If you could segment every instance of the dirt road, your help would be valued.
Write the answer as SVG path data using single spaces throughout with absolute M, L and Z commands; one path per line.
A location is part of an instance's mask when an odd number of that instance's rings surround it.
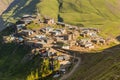
M 68 73 L 64 75 L 59 79 L 61 80 L 66 80 L 71 76 L 72 76 L 77 69 L 80 65 L 81 61 L 81 59 L 82 58 L 75 56 L 76 57 L 74 58 L 78 60 L 76 64 L 74 66 L 72 70 Z M 70 53 L 70 52 L 60 49 L 53 49 L 59 52 L 66 53 Z
M 74 57 L 79 60 L 78 61 L 77 63 L 76 63 L 71 71 L 60 78 L 60 80 L 67 80 L 70 76 L 74 75 L 73 74 L 79 66 L 81 62 L 81 58 L 79 57 Z

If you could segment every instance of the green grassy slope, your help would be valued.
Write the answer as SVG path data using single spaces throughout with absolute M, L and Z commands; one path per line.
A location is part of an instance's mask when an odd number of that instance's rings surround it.
M 80 55 L 82 59 L 82 64 L 81 62 L 80 66 L 72 77 L 69 77 L 71 78 L 67 80 L 120 80 L 120 45 L 119 45 L 106 49 L 102 52 L 96 54 L 96 53 L 91 54 L 91 53 L 86 54 L 82 54 Z
M 15 0 L 10 7 L 6 10 L 2 16 L 7 22 L 15 22 L 15 19 L 17 19 L 23 15 L 24 14 L 35 14 L 37 11 L 38 10 L 42 16 L 48 16 L 59 20 L 60 19 L 65 22 L 68 23 L 76 25 L 80 25 L 81 24 L 85 25 L 85 27 L 96 27 L 101 29 L 103 33 L 102 36 L 106 37 L 109 34 L 113 36 L 118 36 L 118 34 L 120 34 L 119 30 L 120 30 L 119 26 L 120 24 L 120 8 L 119 4 L 120 4 L 119 0 L 99 0 L 101 1 L 95 0 L 70 0 L 72 1 L 66 0 L 25 0 Z M 112 32 L 111 34 L 112 30 L 114 30 L 113 33 Z
M 120 12 L 119 10 L 119 6 L 116 5 L 119 5 L 116 0 L 107 1 L 107 0 L 106 1 L 102 0 L 98 1 L 98 0 L 74 0 L 68 1 L 70 0 L 63 0 L 63 7 L 61 11 L 61 15 L 63 15 L 63 19 L 64 18 L 66 22 L 70 22 L 68 21 L 69 19 L 67 18 L 71 18 L 71 21 L 76 22 L 76 23 L 81 21 L 82 22 L 90 22 L 94 21 L 93 22 L 95 21 L 101 23 L 99 22 L 103 22 L 103 20 L 115 20 L 119 18 L 120 16 L 119 17 Z M 67 15 L 69 16 L 66 16 Z
M 107 34 L 113 34 L 110 36 L 115 36 L 119 34 L 120 34 L 119 29 L 120 31 L 119 24 L 120 26 L 119 22 L 120 22 L 119 20 L 120 16 L 119 5 L 119 1 L 113 0 L 108 1 L 102 0 L 74 0 L 68 1 L 70 0 L 63 0 L 63 4 L 61 9 L 60 12 L 60 16 L 63 18 L 64 22 L 65 22 L 76 25 L 83 24 L 87 27 L 96 27 L 101 29 L 103 33 L 102 36 L 107 37 L 105 36 L 109 36 Z M 116 31 L 113 31 L 114 30 Z M 111 32 L 112 30 L 112 33 Z
M 46 16 L 57 19 L 58 13 L 58 8 L 59 4 L 57 0 L 42 0 L 37 6 L 38 9 L 41 14 L 41 15 Z
M 14 0 L 8 8 L 9 9 L 6 9 L 2 15 L 2 16 L 4 19 L 5 20 L 9 22 L 14 22 L 16 18 L 18 18 L 22 16 L 24 14 L 32 14 L 36 12 L 36 7 L 38 2 L 39 4 L 39 0 L 33 0 L 35 1 L 31 0 Z
M 2 44 L 2 36 L 4 35 L 8 35 L 10 34 L 12 30 L 11 29 L 7 29 L 1 32 L 0 33 L 0 80 L 27 80 L 27 77 L 30 76 L 31 72 L 35 72 L 39 67 L 40 69 L 39 65 L 41 64 L 42 60 L 38 57 L 37 56 L 32 59 L 33 60 L 24 59 L 25 55 L 30 53 L 30 48 L 25 46 L 12 43 Z
M 39 66 L 42 61 L 41 61 L 39 57 L 35 57 L 35 58 L 25 63 L 22 63 L 22 61 L 25 55 L 29 53 L 29 49 L 24 47 L 25 46 L 14 45 L 16 44 L 11 43 L 9 44 L 0 45 L 0 52 L 1 50 L 0 57 L 0 80 L 27 80 L 27 77 L 31 77 L 30 76 L 33 71 L 35 75 L 35 71 L 40 68 Z M 17 50 L 16 48 L 17 47 L 18 47 Z M 16 51 L 14 51 L 15 49 L 16 49 Z

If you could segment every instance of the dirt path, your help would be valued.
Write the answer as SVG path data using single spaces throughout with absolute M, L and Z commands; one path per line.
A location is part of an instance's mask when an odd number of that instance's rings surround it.
M 68 73 L 64 75 L 59 79 L 61 80 L 66 80 L 71 76 L 72 76 L 75 71 L 76 71 L 79 66 L 81 62 L 81 58 L 76 56 L 76 57 L 74 58 L 78 60 L 76 64 L 74 66 L 72 70 Z M 59 52 L 65 53 L 69 53 L 65 51 L 60 49 L 53 49 Z
M 61 77 L 60 80 L 67 80 L 70 76 L 74 75 L 73 74 L 79 66 L 79 65 L 81 62 L 81 58 L 77 57 L 75 58 L 79 60 L 78 61 L 70 72 Z

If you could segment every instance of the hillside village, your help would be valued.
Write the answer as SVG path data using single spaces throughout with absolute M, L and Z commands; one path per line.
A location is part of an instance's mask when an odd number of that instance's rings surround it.
M 88 28 L 75 26 L 71 25 L 61 22 L 55 22 L 55 20 L 51 18 L 44 18 L 44 20 L 42 21 L 40 20 L 36 21 L 38 23 L 35 23 L 36 16 L 29 15 L 25 15 L 17 22 L 16 23 L 16 27 L 14 27 L 14 31 L 16 32 L 8 36 L 4 36 L 4 41 L 5 43 L 11 41 L 19 43 L 22 43 L 31 47 L 32 48 L 37 47 L 41 48 L 50 47 L 59 47 L 67 49 L 69 49 L 73 46 L 77 46 L 85 48 L 94 48 L 95 44 L 99 44 L 103 45 L 106 44 L 106 40 L 103 37 L 99 36 L 100 32 L 99 29 L 93 28 Z M 33 23 L 37 24 L 41 24 L 42 23 L 47 24 L 50 26 L 45 26 L 36 30 L 32 29 L 27 29 L 26 25 L 30 25 L 31 23 L 35 22 Z M 54 26 L 54 24 L 62 26 L 62 28 L 56 28 L 52 27 L 53 24 Z M 58 44 L 61 43 L 60 45 Z
M 54 49 L 52 48 L 58 48 L 58 49 L 62 48 L 63 49 L 72 50 L 73 48 L 74 47 L 88 49 L 94 49 L 96 45 L 106 45 L 107 43 L 107 39 L 106 41 L 103 37 L 99 36 L 100 32 L 99 29 L 93 28 L 88 28 L 76 26 L 71 25 L 61 22 L 55 22 L 55 20 L 51 18 L 46 17 L 42 20 L 36 18 L 36 16 L 32 15 L 24 15 L 20 20 L 16 22 L 14 29 L 14 33 L 8 36 L 4 36 L 3 39 L 3 43 L 6 43 L 13 42 L 20 45 L 25 45 L 31 48 L 31 54 L 28 54 L 28 56 L 31 55 L 40 55 L 41 58 L 49 58 L 50 60 L 50 66 L 51 70 L 54 70 L 54 61 L 56 61 L 57 60 L 60 65 L 59 71 L 61 71 L 60 72 L 55 72 L 57 73 L 52 77 L 56 78 L 60 76 L 62 74 L 62 75 L 70 71 L 65 71 L 69 68 L 67 67 L 71 67 L 74 61 L 74 57 L 67 54 L 61 53 Z M 28 29 L 27 26 L 28 25 L 32 24 L 30 23 L 39 24 L 48 24 L 49 26 L 40 27 L 39 29 Z M 59 28 L 55 28 L 51 25 L 55 25 L 62 26 Z
M 120 0 L 0 0 L 0 58 L 0 80 L 120 80 Z

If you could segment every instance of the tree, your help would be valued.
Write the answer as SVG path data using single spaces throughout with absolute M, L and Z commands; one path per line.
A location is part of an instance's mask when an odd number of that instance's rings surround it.
M 30 75 L 28 75 L 26 80 L 34 80 L 39 78 L 38 73 L 38 69 L 34 72 L 33 70 Z
M 40 73 L 41 71 L 41 77 L 45 77 L 51 74 L 53 72 L 50 70 L 49 59 L 44 59 L 41 69 Z
M 58 70 L 60 68 L 60 64 L 58 60 L 55 60 L 54 63 L 54 71 Z

